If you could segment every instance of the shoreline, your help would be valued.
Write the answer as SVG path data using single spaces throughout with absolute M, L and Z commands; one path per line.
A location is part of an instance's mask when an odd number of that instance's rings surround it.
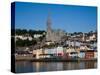
M 76 62 L 87 61 L 85 62 L 90 61 L 97 61 L 97 59 L 56 59 L 47 58 L 43 59 L 15 59 L 15 61 L 24 61 L 37 62 Z

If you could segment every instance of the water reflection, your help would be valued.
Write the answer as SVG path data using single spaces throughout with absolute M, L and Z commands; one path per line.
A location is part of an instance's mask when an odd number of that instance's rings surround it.
M 97 62 L 96 61 L 94 62 L 95 61 L 91 62 L 92 61 L 88 62 L 35 62 L 21 61 L 17 61 L 15 65 L 16 66 L 15 69 L 16 67 L 16 72 L 20 73 L 27 72 L 39 72 L 50 71 L 54 71 L 67 70 L 83 69 L 85 69 L 96 68 L 97 66 Z

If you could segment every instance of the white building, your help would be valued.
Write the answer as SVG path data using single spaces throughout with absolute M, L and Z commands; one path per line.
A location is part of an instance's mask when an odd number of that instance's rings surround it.
M 31 41 L 33 38 L 31 36 L 27 36 L 17 35 L 15 36 L 15 40 L 21 39 L 22 40 L 27 40 L 27 39 Z
M 63 47 L 58 47 L 60 46 L 57 47 L 48 49 L 47 47 L 45 50 L 45 54 L 63 54 Z
M 91 40 L 94 40 L 96 37 L 96 35 L 94 34 L 88 38 Z
M 34 38 L 38 38 L 44 35 L 42 34 L 34 34 Z

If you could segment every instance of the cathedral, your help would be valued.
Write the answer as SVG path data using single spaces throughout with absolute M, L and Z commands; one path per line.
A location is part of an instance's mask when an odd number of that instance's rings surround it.
M 50 15 L 49 15 L 47 21 L 46 25 L 47 23 L 47 28 L 46 41 L 53 42 L 59 42 L 63 39 L 62 38 L 65 34 L 65 32 L 64 31 L 60 29 L 55 29 L 57 30 L 52 29 L 51 25 L 52 25 L 50 17 Z

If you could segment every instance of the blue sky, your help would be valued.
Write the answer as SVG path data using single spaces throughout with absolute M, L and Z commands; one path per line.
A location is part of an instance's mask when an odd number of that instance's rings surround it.
M 16 28 L 25 29 L 42 30 L 46 30 L 46 24 L 48 16 L 48 13 L 50 13 L 50 16 L 52 24 L 52 28 L 55 29 L 61 29 L 66 31 L 67 32 L 88 32 L 92 30 L 96 30 L 97 26 L 97 8 L 95 7 L 82 6 L 66 5 L 49 4 L 32 3 L 22 2 L 16 2 L 15 11 L 15 26 Z

